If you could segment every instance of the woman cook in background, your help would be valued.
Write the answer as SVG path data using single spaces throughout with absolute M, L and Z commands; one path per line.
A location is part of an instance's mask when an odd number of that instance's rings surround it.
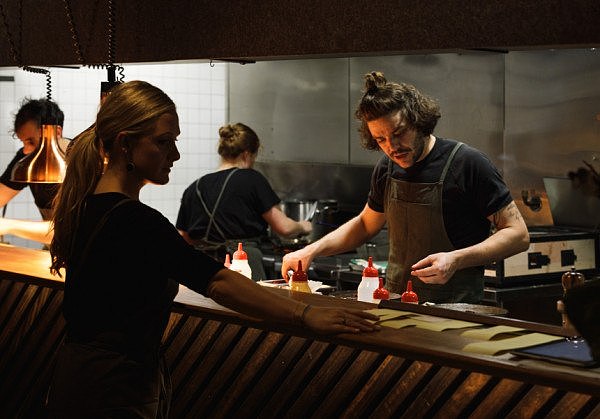
M 362 311 L 308 306 L 303 303 L 276 295 L 190 246 L 164 216 L 139 201 L 140 188 L 149 183 L 166 184 L 174 161 L 181 158 L 175 143 L 180 130 L 174 103 L 163 91 L 145 82 L 133 81 L 115 87 L 98 112 L 96 123 L 78 138 L 68 156 L 68 170 L 55 202 L 54 224 L 55 232 L 51 246 L 52 272 L 66 268 L 63 314 L 66 321 L 66 338 L 58 351 L 57 362 L 48 395 L 48 407 L 51 417 L 63 418 L 118 417 L 167 417 L 170 395 L 170 379 L 159 348 L 179 282 L 221 304 L 253 317 L 300 324 L 318 333 L 330 333 L 371 331 L 377 329 L 366 320 L 377 318 Z M 103 172 L 103 160 L 106 155 L 108 163 Z
M 260 145 L 260 141 L 256 133 L 249 127 L 241 123 L 223 126 L 219 130 L 219 138 L 218 152 L 221 157 L 221 162 L 217 171 L 206 175 L 195 181 L 184 191 L 178 216 L 176 226 L 187 241 L 205 251 L 214 251 L 213 256 L 222 261 L 226 251 L 233 252 L 237 247 L 237 242 L 243 242 L 248 258 L 254 280 L 267 280 L 262 261 L 262 253 L 256 245 L 267 235 L 267 224 L 276 233 L 284 237 L 292 237 L 309 234 L 313 230 L 309 221 L 296 221 L 287 217 L 278 207 L 280 200 L 264 176 L 252 168 L 256 159 Z

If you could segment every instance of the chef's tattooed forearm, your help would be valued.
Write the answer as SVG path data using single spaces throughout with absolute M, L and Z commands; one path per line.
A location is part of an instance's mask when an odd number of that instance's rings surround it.
M 493 223 L 497 228 L 501 218 L 501 214 L 505 219 L 513 219 L 517 221 L 521 219 L 521 215 L 516 204 L 513 201 L 504 208 L 497 212 L 493 216 Z

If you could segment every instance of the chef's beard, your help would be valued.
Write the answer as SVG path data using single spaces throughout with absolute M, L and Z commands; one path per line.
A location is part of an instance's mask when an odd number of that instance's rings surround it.
M 425 147 L 425 141 L 428 135 L 420 135 L 414 139 L 412 148 L 402 148 L 395 150 L 392 156 L 390 156 L 398 164 L 402 167 L 398 160 L 403 160 L 393 156 L 396 154 L 409 153 L 410 162 L 408 164 L 405 168 L 412 167 L 422 157 Z

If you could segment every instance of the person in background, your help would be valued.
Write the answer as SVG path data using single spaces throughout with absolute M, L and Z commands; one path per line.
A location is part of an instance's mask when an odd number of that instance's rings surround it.
M 276 294 L 234 271 L 187 243 L 177 230 L 162 214 L 139 201 L 140 189 L 147 184 L 167 184 L 173 165 L 180 157 L 176 144 L 180 131 L 175 104 L 161 89 L 142 81 L 131 81 L 114 87 L 97 114 L 96 123 L 78 137 L 67 157 L 67 171 L 55 201 L 53 221 L 54 235 L 50 248 L 52 273 L 66 272 L 63 306 L 66 329 L 65 339 L 57 351 L 56 364 L 47 397 L 49 417 L 64 418 L 113 417 L 167 417 L 170 397 L 170 380 L 160 346 L 179 283 L 232 309 L 253 317 L 305 327 L 316 333 L 356 333 L 377 330 L 369 321 L 378 318 L 357 309 L 316 307 Z
M 23 144 L 0 177 L 0 207 L 3 207 L 28 185 L 42 217 L 43 221 L 36 221 L 0 218 L 0 235 L 10 234 L 27 239 L 49 244 L 52 234 L 49 221 L 52 214 L 52 202 L 58 190 L 58 184 L 52 183 L 28 183 L 11 181 L 12 171 L 17 162 L 37 149 L 41 140 L 41 130 L 42 120 L 51 119 L 56 121 L 58 126 L 57 133 L 60 141 L 62 141 L 62 132 L 64 120 L 64 114 L 56 103 L 47 99 L 26 99 L 23 103 L 15 116 L 13 133 Z
M 225 251 L 232 252 L 237 248 L 237 242 L 243 242 L 252 272 L 252 278 L 256 280 L 267 280 L 262 261 L 262 253 L 257 245 L 267 236 L 267 225 L 278 235 L 288 238 L 309 234 L 312 229 L 310 221 L 296 221 L 286 216 L 279 207 L 280 199 L 262 174 L 252 168 L 256 159 L 260 145 L 260 141 L 256 133 L 249 127 L 241 123 L 223 126 L 219 130 L 218 154 L 222 157 L 217 172 L 210 173 L 196 180 L 184 191 L 178 216 L 176 226 L 184 238 L 190 243 L 206 251 L 213 251 L 214 256 L 222 262 Z
M 306 267 L 317 256 L 326 256 L 353 250 L 376 234 L 387 224 L 390 247 L 386 272 L 386 287 L 390 292 L 403 293 L 410 279 L 420 301 L 478 303 L 483 297 L 485 264 L 527 250 L 529 242 L 527 227 L 499 172 L 482 152 L 457 141 L 434 136 L 433 131 L 441 114 L 435 101 L 421 93 L 413 85 L 388 82 L 380 71 L 365 75 L 366 87 L 355 114 L 361 125 L 360 130 L 363 146 L 371 150 L 380 150 L 384 154 L 374 168 L 368 200 L 360 214 L 321 239 L 283 258 L 282 274 L 295 267 L 300 259 Z

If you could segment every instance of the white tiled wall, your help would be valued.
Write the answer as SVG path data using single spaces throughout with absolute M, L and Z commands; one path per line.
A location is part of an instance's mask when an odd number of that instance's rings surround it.
M 145 80 L 161 88 L 174 100 L 178 110 L 181 132 L 178 143 L 181 159 L 175 163 L 169 184 L 162 186 L 149 185 L 142 189 L 140 200 L 159 210 L 174 223 L 179 209 L 179 200 L 184 189 L 198 177 L 216 168 L 218 164 L 217 145 L 219 127 L 225 123 L 227 116 L 227 64 L 178 63 L 174 64 L 149 64 L 125 65 L 124 80 Z M 52 99 L 57 102 L 65 114 L 65 119 L 63 135 L 71 139 L 94 121 L 99 101 L 100 82 L 107 80 L 106 70 L 83 67 L 78 69 L 51 68 L 52 82 Z M 24 97 L 39 98 L 46 97 L 45 76 L 26 72 L 16 68 L 0 68 L 0 76 L 14 76 L 14 82 L 0 80 L 0 172 L 4 170 L 22 143 L 11 136 L 15 114 Z M 7 205 L 6 217 L 39 220 L 40 216 L 27 187 Z M 40 244 L 10 236 L 4 239 L 15 245 L 39 248 Z

